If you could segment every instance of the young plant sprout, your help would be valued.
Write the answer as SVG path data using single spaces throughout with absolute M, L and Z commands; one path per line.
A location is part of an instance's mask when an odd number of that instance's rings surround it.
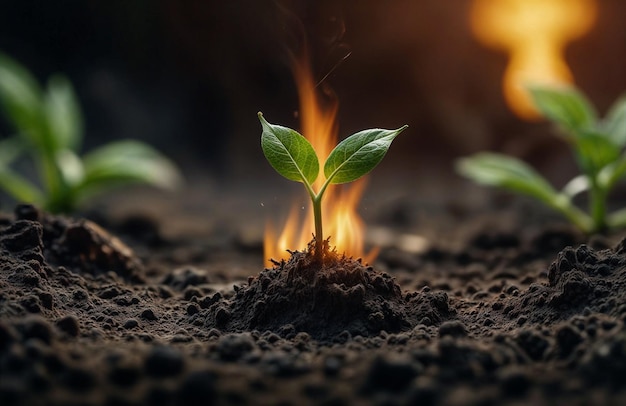
M 15 135 L 0 139 L 0 188 L 19 201 L 35 204 L 51 212 L 66 212 L 74 210 L 84 199 L 111 187 L 135 182 L 146 183 L 169 189 L 179 184 L 181 177 L 176 167 L 163 155 L 151 147 L 138 141 L 124 140 L 113 142 L 92 151 L 82 157 L 78 155 L 82 139 L 82 115 L 72 85 L 64 76 L 56 75 L 50 78 L 46 88 L 42 89 L 29 72 L 14 60 L 0 53 L 0 106 L 8 122 L 15 131 Z M 41 187 L 15 171 L 11 166 L 23 155 L 29 156 L 36 166 L 40 179 Z
M 318 156 L 309 141 L 293 129 L 268 123 L 259 111 L 258 116 L 262 125 L 261 145 L 264 155 L 275 170 L 287 179 L 303 183 L 311 199 L 313 209 L 315 229 L 315 255 L 318 261 L 323 261 L 323 237 L 321 203 L 325 191 L 330 184 L 339 184 L 348 183 L 356 180 L 370 171 L 382 160 L 395 137 L 409 126 L 405 126 L 395 130 L 375 129 L 363 130 L 352 135 L 340 142 L 330 153 L 324 164 L 324 174 L 325 180 L 319 190 L 315 191 L 312 186 L 319 174 L 320 166 Z
M 626 154 L 624 150 L 626 143 L 626 97 L 622 97 L 612 106 L 604 119 L 599 119 L 592 105 L 581 92 L 571 87 L 529 87 L 534 105 L 546 118 L 555 123 L 571 147 L 577 163 L 582 174 L 575 177 L 559 191 L 552 187 L 549 182 L 523 161 L 502 154 L 492 153 L 480 153 L 457 161 L 457 170 L 463 175 L 481 184 L 499 187 L 535 198 L 561 213 L 571 222 L 587 234 L 626 227 L 626 208 L 607 215 L 607 197 L 615 184 L 626 176 Z M 582 192 L 588 192 L 589 214 L 574 205 L 572 198 Z

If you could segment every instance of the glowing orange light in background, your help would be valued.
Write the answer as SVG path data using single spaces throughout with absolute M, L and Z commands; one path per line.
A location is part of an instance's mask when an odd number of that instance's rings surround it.
M 471 15 L 471 22 L 474 33 L 481 42 L 490 47 L 507 51 L 510 59 L 503 81 L 505 99 L 513 111 L 523 119 L 536 119 L 538 114 L 532 105 L 524 86 L 531 84 L 567 84 L 573 82 L 573 76 L 564 59 L 564 48 L 568 43 L 589 31 L 595 21 L 596 15 L 596 5 L 594 0 L 475 0 Z
M 365 179 L 361 178 L 350 186 L 331 186 L 326 190 L 322 203 L 324 238 L 330 237 L 331 246 L 335 246 L 338 252 L 354 257 L 361 257 L 367 262 L 371 262 L 376 254 L 372 252 L 366 255 L 363 248 L 365 231 L 364 223 L 356 211 L 365 186 Z M 320 160 L 320 166 L 323 167 L 325 160 L 337 143 L 337 126 L 336 119 L 338 107 L 336 100 L 330 101 L 326 106 L 322 106 L 318 98 L 317 90 L 307 57 L 304 58 L 294 64 L 294 74 L 299 96 L 301 127 L 301 134 L 310 141 Z M 314 221 L 310 203 L 307 203 L 307 209 L 304 213 L 300 204 L 294 204 L 282 231 L 278 233 L 273 225 L 268 224 L 264 238 L 264 256 L 266 261 L 283 259 L 288 255 L 286 250 L 304 249 L 312 238 L 314 230 Z M 317 192 L 325 180 L 322 168 L 313 187 Z

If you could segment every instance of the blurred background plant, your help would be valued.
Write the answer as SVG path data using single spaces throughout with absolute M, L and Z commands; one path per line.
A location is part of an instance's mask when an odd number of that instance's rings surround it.
M 579 168 L 580 174 L 572 179 L 559 191 L 552 187 L 549 181 L 522 160 L 503 154 L 483 152 L 457 161 L 457 170 L 463 175 L 480 184 L 498 187 L 535 198 L 552 208 L 560 212 L 581 230 L 590 233 L 626 227 L 626 209 L 622 208 L 614 213 L 607 214 L 607 200 L 611 191 L 626 175 L 626 96 L 619 98 L 609 110 L 604 118 L 600 119 L 591 102 L 576 88 L 568 86 L 536 86 L 528 89 L 534 105 L 541 114 L 554 123 L 569 145 Z M 581 211 L 573 202 L 575 195 L 588 192 L 588 213 Z
M 0 140 L 0 188 L 19 202 L 32 203 L 50 212 L 69 212 L 74 210 L 88 198 L 111 188 L 132 183 L 145 183 L 169 190 L 179 185 L 182 179 L 178 169 L 169 159 L 152 147 L 142 142 L 133 140 L 118 140 L 92 150 L 83 156 L 79 155 L 83 139 L 83 116 L 72 85 L 68 79 L 61 75 L 54 75 L 49 79 L 46 87 L 42 88 L 28 70 L 7 55 L 0 53 L 0 107 L 15 134 Z M 28 158 L 36 169 L 40 181 L 34 182 L 11 167 L 23 158 Z

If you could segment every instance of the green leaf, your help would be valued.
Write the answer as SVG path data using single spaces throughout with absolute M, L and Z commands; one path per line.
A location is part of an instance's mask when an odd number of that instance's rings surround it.
M 77 98 L 70 82 L 63 76 L 56 75 L 49 80 L 48 89 L 44 101 L 44 108 L 48 125 L 47 135 L 50 139 L 45 144 L 50 145 L 55 149 L 69 149 L 76 152 L 80 144 L 82 132 L 82 116 Z
M 623 96 L 614 103 L 602 123 L 601 128 L 615 144 L 623 148 L 626 143 L 626 95 Z
M 92 194 L 107 188 L 133 183 L 145 183 L 166 189 L 174 189 L 182 183 L 182 177 L 174 164 L 157 150 L 139 141 L 123 140 L 108 144 L 95 150 L 84 156 L 83 160 L 84 172 L 84 179 L 75 192 L 79 197 L 83 193 Z
M 623 179 L 626 175 L 626 154 L 622 154 L 621 158 L 610 164 L 604 167 L 599 173 L 597 177 L 598 182 L 601 187 L 605 190 L 610 190 L 619 180 Z
M 373 129 L 365 130 L 354 134 L 344 140 L 337 145 L 329 155 L 324 166 L 324 173 L 329 182 L 333 184 L 339 184 L 353 181 L 366 174 L 379 164 L 385 155 L 395 137 L 408 127 L 407 125 L 395 130 Z
M 597 117 L 596 113 L 592 106 L 582 93 L 572 87 L 562 87 L 532 86 L 528 88 L 535 107 L 547 118 L 556 123 L 571 135 L 576 136 L 576 132 L 583 129 L 591 129 L 595 124 Z
M 20 202 L 37 204 L 42 202 L 44 199 L 42 193 L 29 181 L 8 168 L 3 168 L 0 171 L 0 188 Z
M 295 131 L 289 128 L 271 124 L 266 121 L 261 112 L 258 115 L 262 125 L 261 145 L 264 155 L 274 169 L 281 175 L 290 180 L 301 182 L 311 185 L 317 178 L 319 171 L 319 162 L 316 154 L 312 146 L 307 139 Z
M 42 93 L 40 87 L 30 73 L 17 62 L 4 54 L 0 53 L 0 103 L 7 117 L 15 128 L 18 131 L 35 145 L 40 145 L 42 134 L 45 130 L 45 121 L 42 111 Z
M 79 156 L 73 151 L 69 149 L 62 149 L 64 150 L 57 151 L 54 158 L 64 185 L 67 187 L 72 188 L 80 184 L 84 180 L 85 172 L 83 164 Z
M 458 172 L 480 184 L 499 187 L 512 191 L 528 195 L 554 206 L 559 198 L 558 192 L 540 175 L 533 169 L 521 160 L 501 154 L 491 153 L 480 153 L 473 156 L 459 159 L 456 165 Z
M 605 134 L 589 131 L 580 131 L 575 142 L 576 153 L 580 164 L 585 172 L 591 176 L 595 176 L 602 168 L 618 159 L 620 154 L 620 147 L 613 143 Z
M 572 179 L 562 188 L 561 193 L 566 196 L 570 198 L 570 199 L 579 194 L 585 192 L 589 190 L 591 186 L 589 179 L 586 175 L 579 175 Z
M 622 229 L 626 227 L 626 209 L 621 209 L 614 212 L 607 216 L 607 222 L 610 228 L 615 229 Z
M 4 140 L 0 140 L 0 170 L 4 169 L 17 159 L 24 149 L 22 143 L 18 137 L 12 137 Z

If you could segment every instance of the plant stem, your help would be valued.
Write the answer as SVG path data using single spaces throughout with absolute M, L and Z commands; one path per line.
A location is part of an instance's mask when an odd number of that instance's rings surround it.
M 47 195 L 45 205 L 45 209 L 54 212 L 59 212 L 65 210 L 63 198 L 64 187 L 58 166 L 56 163 L 53 155 L 44 151 L 40 155 L 41 167 L 40 165 L 41 177 L 43 180 Z
M 590 202 L 590 210 L 593 222 L 594 232 L 603 231 L 607 228 L 606 220 L 606 208 L 605 204 L 606 192 L 598 184 L 596 177 L 591 177 Z
M 331 176 L 323 184 L 318 193 L 315 193 L 312 187 L 308 182 L 304 182 L 304 185 L 308 192 L 312 201 L 314 218 L 315 230 L 314 239 L 315 237 L 315 257 L 321 264 L 323 261 L 323 244 L 324 238 L 323 233 L 322 210 L 322 206 L 321 204 L 324 193 L 330 183 Z
M 320 263 L 323 262 L 323 243 L 324 239 L 323 234 L 323 228 L 321 208 L 321 199 L 322 195 L 318 193 L 312 201 L 313 205 L 313 209 L 315 228 L 315 257 Z

